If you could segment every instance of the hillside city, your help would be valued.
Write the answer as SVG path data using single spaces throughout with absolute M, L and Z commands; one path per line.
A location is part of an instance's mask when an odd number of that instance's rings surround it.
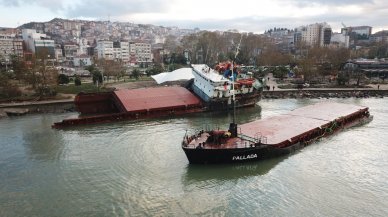
M 102 82 L 106 79 L 97 77 L 111 76 L 118 78 L 128 75 L 139 76 L 139 72 L 149 75 L 172 70 L 182 65 L 193 63 L 203 63 L 212 66 L 219 62 L 233 59 L 239 40 L 243 39 L 238 55 L 235 61 L 240 64 L 256 66 L 288 66 L 280 73 L 287 73 L 289 69 L 300 72 L 305 78 L 316 77 L 316 71 L 325 71 L 326 75 L 332 75 L 344 69 L 344 64 L 348 62 L 347 67 L 353 70 L 357 67 L 364 73 L 368 73 L 375 76 L 385 78 L 387 74 L 388 40 L 388 30 L 384 30 L 373 33 L 373 26 L 346 26 L 344 23 L 340 33 L 334 32 L 328 23 L 315 23 L 290 29 L 277 27 L 267 30 L 263 34 L 243 33 L 237 30 L 219 31 L 202 31 L 198 28 L 192 29 L 181 29 L 177 27 L 166 27 L 125 22 L 72 20 L 56 18 L 48 22 L 31 22 L 15 28 L 0 28 L 0 48 L 1 70 L 16 74 L 21 71 L 39 71 L 43 75 L 43 85 L 57 82 L 58 74 L 69 76 L 89 76 L 101 72 L 92 80 Z M 29 75 L 34 83 L 38 80 L 35 72 Z M 13 75 L 28 81 L 26 73 L 22 75 Z

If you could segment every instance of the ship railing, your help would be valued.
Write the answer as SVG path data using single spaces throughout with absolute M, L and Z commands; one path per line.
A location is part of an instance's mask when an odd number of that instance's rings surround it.
M 259 141 L 260 144 L 267 144 L 267 137 L 264 136 L 260 133 L 262 132 L 258 132 L 255 134 L 255 138 Z
M 267 144 L 267 137 L 264 136 L 259 132 L 254 135 L 254 137 L 251 137 L 246 135 L 241 132 L 241 128 L 238 136 L 238 137 L 244 140 L 247 140 L 255 143 L 262 144 Z
M 238 136 L 240 139 L 249 141 L 254 143 L 258 143 L 260 141 L 254 138 L 243 134 L 238 134 Z

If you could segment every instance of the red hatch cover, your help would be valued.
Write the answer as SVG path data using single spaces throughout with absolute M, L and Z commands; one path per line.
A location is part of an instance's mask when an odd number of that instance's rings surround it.
M 197 106 L 201 104 L 201 102 L 198 98 L 185 88 L 177 86 L 171 87 L 148 88 L 140 89 L 123 89 L 115 91 L 114 92 L 119 102 L 118 103 L 122 105 L 124 110 L 127 112 L 142 111 L 146 110 L 147 111 L 158 110 L 183 107 L 190 106 Z
M 364 109 L 365 111 L 368 107 L 331 102 L 323 102 L 317 104 L 311 105 L 296 109 L 286 114 L 266 118 L 247 123 L 240 125 L 241 133 L 254 138 L 258 135 L 266 137 L 268 144 L 277 144 L 314 129 L 322 126 L 338 118 L 352 114 Z

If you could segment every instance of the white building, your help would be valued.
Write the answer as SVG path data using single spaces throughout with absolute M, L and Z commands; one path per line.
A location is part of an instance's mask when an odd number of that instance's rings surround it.
M 114 58 L 113 51 L 113 41 L 101 40 L 97 42 L 97 55 L 98 59 L 114 60 L 112 59 Z
M 71 43 L 67 44 L 65 44 L 64 47 L 64 52 L 66 59 L 67 60 L 72 61 L 75 56 L 79 55 L 79 49 L 78 45 Z
M 88 44 L 88 40 L 85 38 L 77 38 L 77 43 L 79 46 L 79 53 L 78 53 L 79 55 L 88 54 L 88 49 L 90 46 Z
M 125 41 L 116 41 L 118 42 L 113 42 L 113 58 L 117 60 L 121 60 L 124 62 L 129 62 L 129 53 L 130 55 L 129 46 L 129 42 Z
M 125 62 L 129 62 L 130 56 L 130 49 L 129 42 L 127 41 L 122 41 L 120 42 L 121 50 L 121 59 Z
M 137 63 L 144 63 L 151 62 L 152 60 L 151 44 L 139 42 L 133 42 L 131 43 L 130 44 L 130 55 L 135 57 L 136 64 Z
M 92 63 L 90 57 L 84 54 L 83 55 L 75 56 L 73 59 L 73 63 L 75 67 L 79 67 L 90 66 Z
M 10 60 L 12 55 L 17 55 L 15 56 L 23 57 L 23 40 L 16 38 L 15 34 L 0 34 L 0 56 L 8 60 Z
M 55 47 L 54 40 L 49 39 L 46 34 L 37 33 L 35 29 L 23 29 L 22 32 L 22 37 L 25 43 L 28 50 L 34 53 L 38 53 L 44 50 L 46 50 L 51 57 L 55 57 Z
M 331 34 L 331 27 L 326 23 L 316 23 L 314 24 L 310 24 L 310 25 L 299 28 L 300 32 L 301 30 L 302 41 L 304 41 L 307 45 L 312 46 L 325 46 L 330 44 Z
M 119 41 L 115 42 L 111 41 L 103 40 L 97 42 L 97 56 L 99 59 L 103 58 L 109 60 L 121 60 L 125 62 L 129 62 L 130 58 L 130 47 L 129 42 L 125 41 Z
M 350 48 L 349 47 L 349 39 L 350 39 L 349 35 L 348 35 L 344 33 L 333 33 L 331 39 L 331 43 L 330 41 L 331 46 L 338 47 Z

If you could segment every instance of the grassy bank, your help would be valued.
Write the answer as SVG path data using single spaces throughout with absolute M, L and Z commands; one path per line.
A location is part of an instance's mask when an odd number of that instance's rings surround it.
M 63 85 L 57 86 L 55 89 L 57 93 L 70 94 L 77 94 L 81 92 L 89 93 L 93 92 L 106 91 L 112 90 L 110 88 L 102 87 L 98 87 L 92 83 L 82 83 L 81 85 L 77 86 L 73 84 Z

